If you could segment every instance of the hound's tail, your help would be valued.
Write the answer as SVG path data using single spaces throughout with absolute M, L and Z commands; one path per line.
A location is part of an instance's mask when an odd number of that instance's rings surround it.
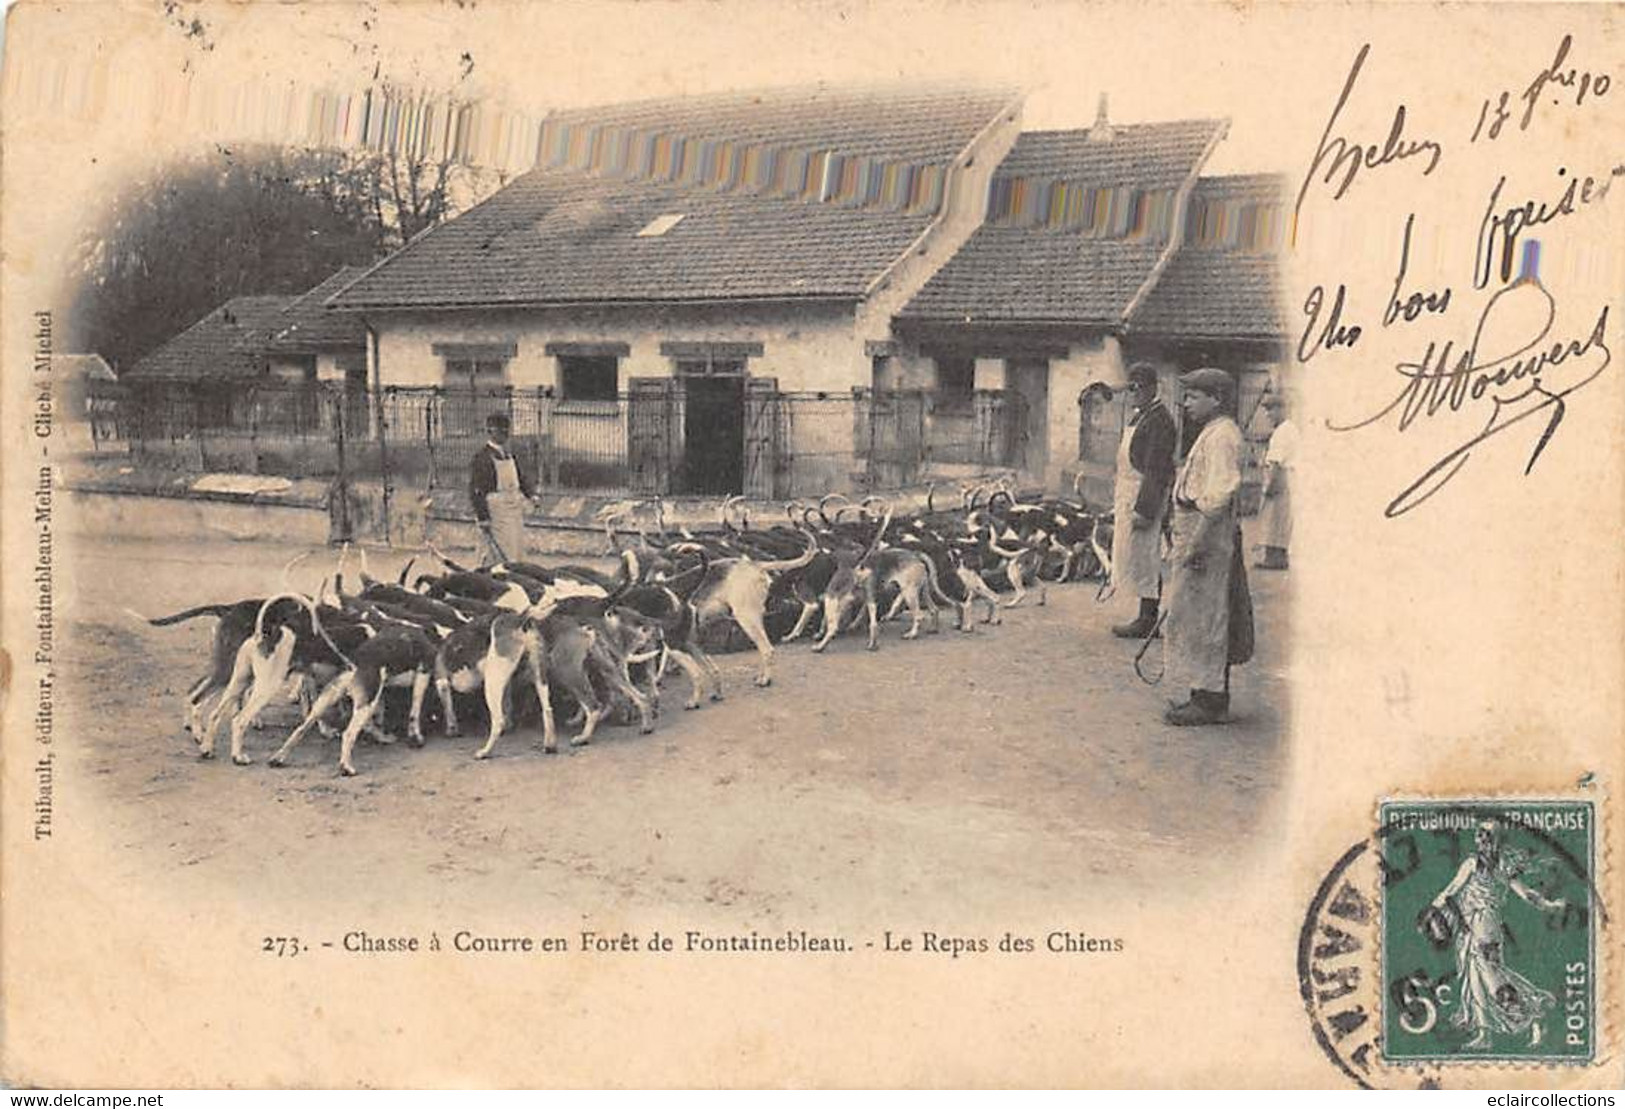
M 429 543 L 428 548 L 432 556 L 448 569 L 455 573 L 463 573 L 468 572 L 467 568 L 453 561 L 433 544 Z
M 885 533 L 893 516 L 893 506 L 887 501 L 884 515 L 881 523 L 869 547 L 861 561 L 866 562 L 879 550 Z
M 309 612 L 313 630 L 346 665 L 353 669 L 355 664 L 330 637 L 320 621 L 316 606 L 308 596 L 294 592 L 284 592 L 268 597 L 261 605 L 255 620 L 255 641 L 263 641 L 265 631 L 264 624 L 267 613 L 273 604 L 286 600 L 293 600 L 299 603 Z
M 793 559 L 772 561 L 757 563 L 761 568 L 770 573 L 781 573 L 799 569 L 809 565 L 818 552 L 819 548 L 817 537 L 809 531 L 803 531 L 807 539 L 807 546 L 802 554 Z
M 171 615 L 156 617 L 148 617 L 130 608 L 123 609 L 130 615 L 153 626 L 169 626 L 185 622 L 201 616 L 223 617 L 235 605 L 229 604 L 213 604 L 194 607 Z
M 294 567 L 314 554 L 314 550 L 308 550 L 295 556 L 283 565 L 280 581 L 284 590 L 292 590 L 290 575 Z
M 933 599 L 939 603 L 953 607 L 957 607 L 957 603 L 947 596 L 940 586 L 935 560 L 928 555 L 922 553 L 922 557 L 926 565 L 928 578 L 928 583 Z

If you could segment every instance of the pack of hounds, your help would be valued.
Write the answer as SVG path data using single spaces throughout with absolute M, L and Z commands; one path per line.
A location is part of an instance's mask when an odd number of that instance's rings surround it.
M 372 578 L 361 550 L 355 592 L 347 592 L 348 547 L 314 597 L 291 591 L 189 609 L 145 622 L 170 627 L 205 615 L 217 618 L 209 668 L 185 693 L 186 725 L 204 758 L 211 758 L 221 726 L 228 726 L 232 761 L 246 766 L 245 735 L 279 699 L 298 698 L 304 715 L 269 761 L 280 767 L 312 729 L 340 737 L 339 771 L 352 776 L 358 737 L 394 742 L 384 727 L 387 691 L 409 691 L 405 728 L 410 743 L 422 746 L 428 690 L 433 687 L 445 736 L 460 735 L 459 699 L 483 695 L 487 732 L 474 757 L 487 759 L 515 719 L 516 692 L 528 685 L 541 718 L 543 751 L 557 751 L 556 706 L 574 712 L 572 745 L 587 745 L 605 716 L 618 709 L 652 732 L 662 678 L 673 664 L 689 681 L 688 710 L 724 696 L 720 671 L 707 650 L 720 626 L 736 628 L 758 652 L 757 686 L 771 685 L 775 645 L 813 635 L 812 651 L 821 652 L 860 608 L 867 619 L 867 647 L 877 649 L 881 624 L 907 610 L 906 640 L 917 637 L 926 614 L 936 632 L 942 605 L 957 610 L 959 631 L 973 632 L 975 609 L 991 624 L 1033 592 L 1045 604 L 1048 583 L 1109 576 L 1110 519 L 1066 498 L 1020 501 L 1005 487 L 963 489 L 958 507 L 939 511 L 932 493 L 921 512 L 900 516 L 880 497 L 856 503 L 837 493 L 815 505 L 789 504 L 784 524 L 753 528 L 733 499 L 723 505 L 720 531 L 669 533 L 661 502 L 619 502 L 598 513 L 619 564 L 613 575 L 578 565 L 545 566 L 518 561 L 468 568 L 430 548 L 440 572 L 412 573 L 420 560 L 409 561 L 395 582 Z

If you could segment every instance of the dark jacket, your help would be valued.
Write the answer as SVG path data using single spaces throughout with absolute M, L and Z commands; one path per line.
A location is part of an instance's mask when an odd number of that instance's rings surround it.
M 489 521 L 488 496 L 498 488 L 495 463 L 498 453 L 488 441 L 474 455 L 471 461 L 469 495 L 476 519 L 482 522 Z M 527 473 L 519 454 L 512 450 L 511 443 L 507 454 L 515 459 L 520 489 L 527 498 L 535 496 L 534 480 Z
M 1178 432 L 1172 415 L 1162 402 L 1156 400 L 1140 414 L 1135 425 L 1129 448 L 1130 463 L 1143 479 L 1134 510 L 1139 515 L 1149 519 L 1156 519 L 1164 509 L 1177 467 Z

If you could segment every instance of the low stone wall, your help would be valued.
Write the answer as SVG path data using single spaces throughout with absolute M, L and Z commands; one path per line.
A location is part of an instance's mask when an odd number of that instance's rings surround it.
M 169 476 L 158 480 L 149 474 L 131 472 L 70 477 L 64 483 L 74 508 L 64 521 L 69 530 L 85 534 L 183 542 L 221 539 L 318 545 L 337 541 L 343 534 L 335 522 L 329 483 L 245 475 Z M 391 490 L 386 501 L 383 487 L 355 482 L 348 490 L 349 534 L 354 542 L 423 551 L 431 544 L 449 552 L 470 550 L 478 545 L 478 528 L 463 504 L 438 505 L 414 490 Z M 607 505 L 633 503 L 614 497 L 545 495 L 527 517 L 529 553 L 582 557 L 607 554 L 608 541 L 597 514 Z M 723 501 L 719 498 L 680 498 L 663 501 L 666 528 L 697 533 L 721 528 Z M 742 501 L 732 519 L 746 518 L 752 526 L 767 527 L 787 521 L 783 504 Z M 889 492 L 886 497 L 902 512 L 925 508 L 928 489 L 920 487 Z M 946 482 L 937 487 L 936 506 L 944 509 L 959 502 L 958 487 Z M 623 524 L 621 533 L 630 536 L 634 529 Z M 644 527 L 653 528 L 645 510 Z

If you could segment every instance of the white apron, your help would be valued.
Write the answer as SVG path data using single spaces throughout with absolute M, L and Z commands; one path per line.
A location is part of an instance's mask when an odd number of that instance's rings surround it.
M 1285 550 L 1290 548 L 1292 529 L 1291 498 L 1291 469 L 1283 467 L 1277 470 L 1274 478 L 1276 495 L 1264 499 L 1258 541 L 1263 545 Z
M 1132 591 L 1138 599 L 1156 599 L 1159 595 L 1162 520 L 1160 510 L 1151 527 L 1141 531 L 1132 529 L 1134 509 L 1144 478 L 1130 463 L 1130 445 L 1137 423 L 1131 422 L 1126 425 L 1117 453 L 1114 492 L 1114 509 L 1112 555 L 1112 586 L 1118 590 Z
M 481 533 L 485 548 L 482 563 L 486 565 L 523 559 L 525 554 L 523 517 L 526 500 L 521 490 L 516 461 L 511 455 L 494 459 L 497 489 L 486 498 L 489 514 L 489 530 Z
M 1176 505 L 1172 520 L 1172 544 L 1168 590 L 1164 605 L 1167 614 L 1163 625 L 1165 672 L 1173 690 L 1196 689 L 1213 692 L 1225 692 L 1229 636 L 1229 581 L 1234 539 L 1234 515 L 1229 513 L 1202 529 L 1202 512 Z M 1198 572 L 1183 563 L 1197 548 L 1197 533 L 1205 533 L 1201 548 L 1206 565 Z
M 1215 417 L 1197 436 L 1175 483 L 1169 575 L 1164 603 L 1163 643 L 1166 679 L 1173 690 L 1225 691 L 1229 651 L 1230 575 L 1235 538 L 1234 486 L 1239 485 L 1240 432 L 1228 417 Z M 1224 452 L 1230 464 L 1229 490 L 1221 508 L 1204 522 L 1203 512 L 1185 502 L 1210 492 L 1189 487 L 1214 480 L 1210 458 Z M 1204 566 L 1198 570 L 1185 565 L 1192 553 L 1201 553 Z
M 1283 420 L 1272 433 L 1266 455 L 1266 465 L 1274 467 L 1276 495 L 1264 499 L 1261 509 L 1259 544 L 1286 550 L 1291 546 L 1292 519 L 1291 504 L 1293 470 L 1298 452 L 1299 432 L 1290 420 Z

